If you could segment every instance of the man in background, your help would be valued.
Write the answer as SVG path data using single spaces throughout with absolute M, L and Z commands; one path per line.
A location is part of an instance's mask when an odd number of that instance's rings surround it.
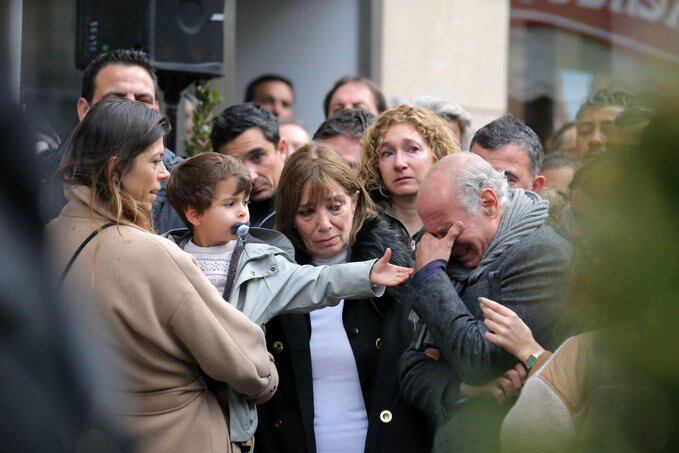
M 287 143 L 280 138 L 278 122 L 272 113 L 261 105 L 251 102 L 229 106 L 215 119 L 211 133 L 211 140 L 214 151 L 240 158 L 248 169 L 253 185 L 250 195 L 250 226 L 273 229 L 275 224 L 275 212 L 274 197 L 287 153 Z
M 342 110 L 324 121 L 315 133 L 313 139 L 327 143 L 335 149 L 349 164 L 353 170 L 357 173 L 358 169 L 359 158 L 361 150 L 361 139 L 366 131 L 376 119 L 375 115 L 365 110 L 356 108 Z
M 287 157 L 300 148 L 311 141 L 311 138 L 308 132 L 301 124 L 294 120 L 284 120 L 279 122 L 279 130 L 281 139 L 285 141 L 287 149 Z
M 417 99 L 413 102 L 414 105 L 431 111 L 440 117 L 447 123 L 458 143 L 462 151 L 468 151 L 473 131 L 471 124 L 471 115 L 457 103 L 429 96 L 425 96 Z
M 274 74 L 265 74 L 250 82 L 246 89 L 245 102 L 254 102 L 264 107 L 271 112 L 279 120 L 286 120 L 294 118 L 294 112 L 295 96 L 293 83 L 288 79 L 280 75 Z
M 377 116 L 388 108 L 383 94 L 379 87 L 373 82 L 365 77 L 357 76 L 347 76 L 338 80 L 326 96 L 324 100 L 324 113 L 327 118 L 342 110 L 352 108 L 359 108 L 367 111 Z
M 553 190 L 567 200 L 570 198 L 570 191 L 569 187 L 574 175 L 580 164 L 580 160 L 571 154 L 559 153 L 550 153 L 545 156 L 540 174 L 546 178 L 545 188 Z
M 520 188 L 540 193 L 545 185 L 545 178 L 539 174 L 544 154 L 541 142 L 533 130 L 511 114 L 506 114 L 478 130 L 472 139 L 470 151 L 480 156 L 492 165 L 495 170 L 504 172 L 509 182 L 510 188 Z
M 636 104 L 635 98 L 622 91 L 601 90 L 590 94 L 580 108 L 576 116 L 576 154 L 583 159 L 590 159 L 607 150 L 610 145 L 610 137 L 614 131 L 616 117 L 628 108 Z
M 150 108 L 160 110 L 158 99 L 159 92 L 156 73 L 144 52 L 127 49 L 118 49 L 100 55 L 89 64 L 83 74 L 81 95 L 76 104 L 79 121 L 83 119 L 93 105 L 104 99 L 117 98 L 125 98 L 144 103 Z M 65 140 L 59 148 L 40 153 L 36 158 L 41 182 L 41 192 L 40 207 L 43 220 L 46 223 L 58 216 L 67 201 L 63 193 L 63 185 L 56 174 L 57 169 L 67 149 L 67 143 Z M 153 206 L 153 217 L 155 230 L 160 233 L 171 229 L 183 227 L 183 223 L 167 199 L 165 188 L 167 183 L 163 182 L 162 187 Z M 166 147 L 162 162 L 169 171 L 182 160 Z

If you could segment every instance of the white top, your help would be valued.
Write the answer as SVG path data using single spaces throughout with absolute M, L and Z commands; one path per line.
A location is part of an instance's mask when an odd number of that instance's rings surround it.
M 192 255 L 198 263 L 200 270 L 217 289 L 222 294 L 225 288 L 228 275 L 229 264 L 237 243 L 237 241 L 233 240 L 222 246 L 204 247 L 200 247 L 191 240 L 185 245 L 184 250 Z
M 314 425 L 317 453 L 360 453 L 364 451 L 368 425 L 367 415 L 355 359 L 342 321 L 343 300 L 336 306 L 310 312 L 311 330 L 310 348 L 313 382 L 314 412 Z M 332 265 L 346 262 L 347 251 L 329 260 L 313 260 L 314 265 Z

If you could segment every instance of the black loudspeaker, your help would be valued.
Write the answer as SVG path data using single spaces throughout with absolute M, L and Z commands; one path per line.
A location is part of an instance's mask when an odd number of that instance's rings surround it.
M 82 70 L 100 53 L 119 48 L 132 48 L 145 51 L 154 67 L 160 72 L 180 73 L 192 78 L 207 79 L 224 75 L 223 46 L 224 0 L 77 0 L 76 66 Z

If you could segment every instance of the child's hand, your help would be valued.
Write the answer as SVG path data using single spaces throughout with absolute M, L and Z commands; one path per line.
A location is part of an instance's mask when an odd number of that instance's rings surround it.
M 412 268 L 403 267 L 391 264 L 389 262 L 392 253 L 390 248 L 387 248 L 384 256 L 375 263 L 372 268 L 370 274 L 370 280 L 373 285 L 388 286 L 397 286 L 409 279 L 413 272 Z

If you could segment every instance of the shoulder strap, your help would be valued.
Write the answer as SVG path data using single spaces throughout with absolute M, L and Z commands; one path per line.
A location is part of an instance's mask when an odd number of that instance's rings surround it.
M 74 253 L 65 268 L 61 276 L 60 283 L 61 285 L 70 271 L 70 270 L 75 261 L 81 252 L 85 247 L 99 232 L 112 226 L 117 224 L 114 222 L 108 222 L 99 229 L 97 229 L 88 236 L 80 245 Z
M 230 294 L 234 286 L 237 268 L 242 252 L 244 251 L 245 243 L 249 242 L 250 235 L 246 235 L 244 239 L 238 238 L 237 245 L 231 257 L 228 269 L 227 278 L 222 296 L 225 301 L 229 302 Z

